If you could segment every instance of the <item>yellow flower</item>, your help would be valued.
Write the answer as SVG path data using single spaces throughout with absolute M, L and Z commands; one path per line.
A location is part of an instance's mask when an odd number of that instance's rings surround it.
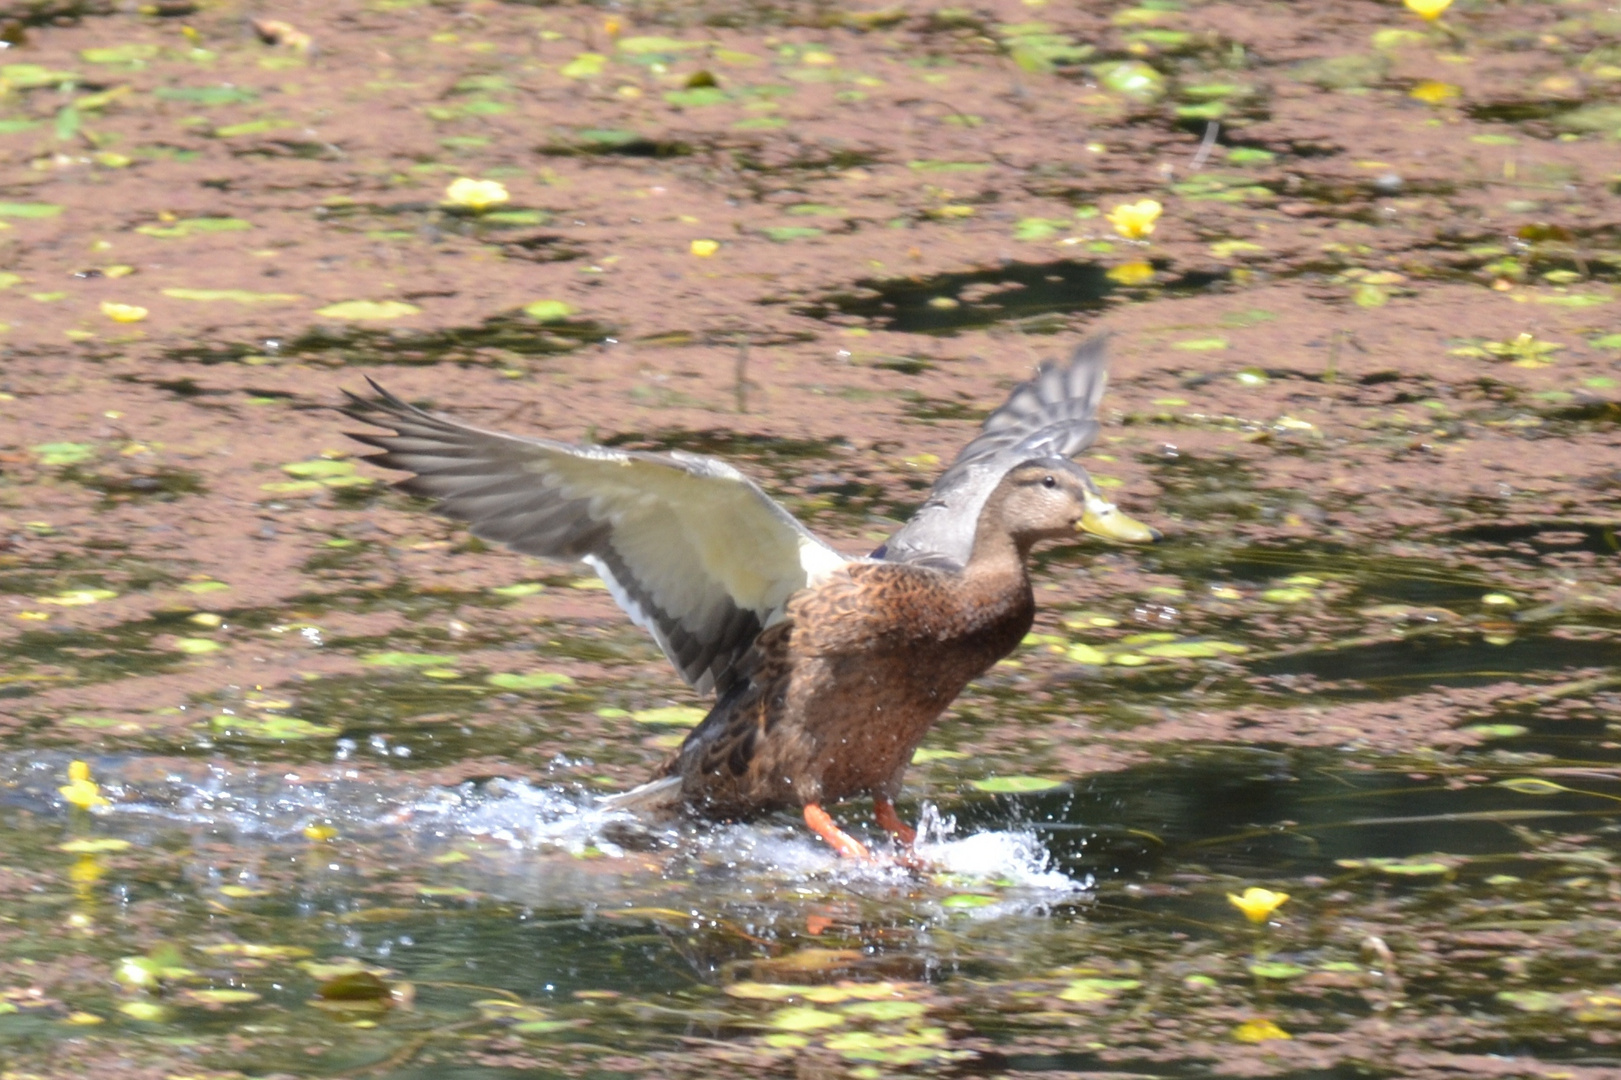
M 1154 269 L 1149 263 L 1142 261 L 1136 261 L 1114 267 L 1107 271 L 1106 276 L 1117 283 L 1130 287 L 1144 284 L 1152 280 L 1154 276 Z
M 1246 1043 L 1259 1043 L 1267 1041 L 1293 1039 L 1290 1035 L 1269 1019 L 1256 1018 L 1237 1026 L 1233 1031 L 1233 1037 L 1238 1041 Z
M 1241 910 L 1252 923 L 1263 923 L 1271 916 L 1273 912 L 1290 898 L 1288 894 L 1274 891 L 1260 887 L 1249 887 L 1241 896 L 1229 893 L 1228 898 L 1233 905 Z
M 1422 18 L 1428 21 L 1435 21 L 1451 4 L 1453 0 L 1404 0 L 1406 7 Z
M 1430 105 L 1438 105 L 1458 97 L 1460 93 L 1460 88 L 1452 84 L 1431 80 L 1427 80 L 1418 84 L 1409 92 L 1409 96 Z
M 116 322 L 123 323 L 132 323 L 141 321 L 147 318 L 149 313 L 148 309 L 140 306 L 105 301 L 100 304 L 101 313 Z
M 511 196 L 499 181 L 479 180 L 463 177 L 452 182 L 446 189 L 444 202 L 448 205 L 464 208 L 480 214 L 493 206 L 508 202 Z
M 89 764 L 81 760 L 74 760 L 69 767 L 69 783 L 58 788 L 65 801 L 84 809 L 109 805 L 108 801 L 99 794 L 99 787 L 91 778 Z
M 690 242 L 690 251 L 692 255 L 704 258 L 713 256 L 718 250 L 720 245 L 717 241 L 709 239 L 696 239 Z
M 1154 231 L 1155 223 L 1163 211 L 1162 205 L 1157 200 L 1145 199 L 1133 204 L 1120 204 L 1106 215 L 1107 220 L 1111 223 L 1119 235 L 1130 240 L 1143 240 Z

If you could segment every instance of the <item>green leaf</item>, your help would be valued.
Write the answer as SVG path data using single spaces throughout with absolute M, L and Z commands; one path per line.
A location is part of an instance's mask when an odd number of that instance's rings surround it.
M 485 681 L 490 685 L 507 690 L 525 690 L 548 689 L 560 686 L 572 685 L 574 680 L 566 674 L 550 672 L 539 672 L 527 674 L 499 673 L 488 675 Z
M 246 135 L 257 135 L 296 126 L 292 121 L 270 118 L 262 119 L 214 128 L 213 135 L 220 138 L 230 138 Z
M 41 219 L 55 217 L 63 211 L 62 205 L 43 203 L 20 203 L 0 202 L 0 218 L 33 219 Z
M 680 90 L 668 91 L 663 94 L 663 99 L 670 104 L 687 108 L 697 108 L 722 104 L 729 100 L 729 94 L 717 87 L 709 86 Z
M 561 300 L 538 300 L 525 305 L 523 310 L 525 314 L 541 322 L 546 323 L 563 321 L 576 314 L 576 309 L 571 305 Z
M 282 465 L 280 469 L 290 475 L 303 478 L 322 478 L 348 475 L 355 473 L 355 464 L 349 461 L 326 459 L 317 459 L 308 461 L 296 462 Z
M 1291 963 L 1271 961 L 1254 961 L 1247 966 L 1250 973 L 1260 978 L 1275 979 L 1281 980 L 1295 978 L 1307 973 L 1307 969 Z
M 962 173 L 987 171 L 991 166 L 987 163 L 923 159 L 908 161 L 908 168 L 915 172 L 932 173 Z
M 144 66 L 144 61 L 151 60 L 158 55 L 160 49 L 157 45 L 145 43 L 131 43 L 118 46 L 82 49 L 79 54 L 84 61 L 94 64 Z
M 179 651 L 193 655 L 201 655 L 221 650 L 223 646 L 218 642 L 208 639 L 188 637 L 184 637 L 176 639 L 175 646 Z
M 201 218 L 184 219 L 168 224 L 150 224 L 139 226 L 134 230 L 140 234 L 160 238 L 185 238 L 196 234 L 250 230 L 255 226 L 243 219 L 231 217 L 205 217 Z
M 420 309 L 411 304 L 395 300 L 381 301 L 354 300 L 332 304 L 318 310 L 316 314 L 330 318 L 361 321 L 370 320 L 386 320 L 420 313 Z
M 377 666 L 392 667 L 436 667 L 454 664 L 458 658 L 452 655 L 402 652 L 398 651 L 369 653 L 361 658 L 363 663 Z
M 617 50 L 632 55 L 642 55 L 691 51 L 704 49 L 713 43 L 702 40 L 684 40 L 661 36 L 633 36 L 620 39 L 617 43 Z
M 337 736 L 341 730 L 338 726 L 316 724 L 301 718 L 272 714 L 260 716 L 230 715 L 221 714 L 213 717 L 210 722 L 217 731 L 250 738 L 258 738 L 277 741 L 297 741 L 305 739 Z
M 545 585 L 537 582 L 525 582 L 501 587 L 493 587 L 489 590 L 492 594 L 509 598 L 525 597 L 539 593 L 545 589 Z
M 1478 735 L 1484 738 L 1501 739 L 1518 737 L 1527 733 L 1529 729 L 1523 725 L 1504 723 L 1488 723 L 1484 724 L 1469 725 L 1461 730 Z
M 1225 655 L 1239 655 L 1248 651 L 1247 647 L 1239 644 L 1219 641 L 1186 641 L 1154 645 L 1139 650 L 1145 655 L 1157 658 L 1212 658 Z
M 941 901 L 942 906 L 951 910 L 968 910 L 991 906 L 999 902 L 997 897 L 980 894 L 956 894 L 948 897 Z
M 762 234 L 774 242 L 783 243 L 799 239 L 805 239 L 825 235 L 821 228 L 811 227 L 777 226 L 779 227 L 766 227 L 761 230 Z
M 154 92 L 154 96 L 159 99 L 186 102 L 202 106 L 214 106 L 244 103 L 257 100 L 258 94 L 252 90 L 240 87 L 222 85 L 205 87 L 159 87 Z
M 42 464 L 50 466 L 61 466 L 78 464 L 91 459 L 95 456 L 95 448 L 93 444 L 66 442 L 36 444 L 28 449 L 40 458 Z
M 1063 786 L 1064 781 L 1042 777 L 1017 775 L 992 777 L 971 781 L 971 786 L 981 791 L 997 794 L 1026 794 L 1047 791 Z
M 1021 218 L 1014 226 L 1013 235 L 1015 240 L 1035 242 L 1047 240 L 1068 230 L 1070 223 L 1067 219 L 1056 219 L 1036 217 Z
M 235 289 L 214 289 L 164 288 L 162 294 L 171 298 L 199 302 L 234 302 L 244 304 L 284 303 L 297 301 L 303 299 L 300 295 L 287 293 L 266 293 Z
M 634 721 L 641 724 L 691 727 L 702 720 L 707 715 L 705 710 L 687 706 L 669 706 L 657 708 L 640 710 L 631 713 Z
M 848 1015 L 879 1021 L 890 1021 L 910 1019 L 922 1016 L 927 1012 L 927 1006 L 921 1002 L 905 1000 L 879 1000 L 852 1004 L 844 1007 L 843 1011 Z
M 961 760 L 968 759 L 971 755 L 966 752 L 942 749 L 920 748 L 915 751 L 911 760 L 915 765 L 939 760 Z
M 560 70 L 560 74 L 567 78 L 574 79 L 583 79 L 593 77 L 601 74 L 607 62 L 607 57 L 601 54 L 587 52 L 579 54 L 571 61 L 563 66 Z
M 842 1014 L 806 1006 L 796 1006 L 778 1010 L 767 1019 L 769 1026 L 780 1031 L 800 1032 L 811 1031 L 841 1025 L 847 1022 L 847 1018 Z
M 1172 347 L 1179 350 L 1188 351 L 1216 351 L 1228 349 L 1229 343 L 1227 339 L 1219 337 L 1191 339 L 1173 343 Z
M 1499 781 L 1497 786 L 1501 786 L 1522 794 L 1535 795 L 1548 795 L 1566 792 L 1571 790 L 1557 783 L 1536 777 L 1521 777 Z
M 44 87 L 54 87 L 77 81 L 80 77 L 74 72 L 49 69 L 43 66 L 34 64 L 15 64 L 0 66 L 0 79 L 14 89 L 32 89 Z
M 551 216 L 544 211 L 531 209 L 516 209 L 483 213 L 479 219 L 482 223 L 509 225 L 543 225 L 551 220 Z
M 1110 1000 L 1124 991 L 1140 988 L 1140 980 L 1089 977 L 1073 980 L 1058 996 L 1060 1000 L 1078 1003 L 1096 1003 Z

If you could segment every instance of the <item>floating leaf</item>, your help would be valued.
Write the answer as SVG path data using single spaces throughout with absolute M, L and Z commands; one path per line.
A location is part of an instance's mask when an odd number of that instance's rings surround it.
M 642 724 L 680 726 L 688 727 L 698 724 L 707 714 L 704 710 L 688 706 L 668 706 L 664 707 L 634 711 L 631 715 L 635 722 Z
M 1513 738 L 1526 734 L 1529 729 L 1522 725 L 1506 723 L 1488 723 L 1484 724 L 1469 725 L 1461 730 L 1484 737 L 1497 739 Z
M 370 320 L 386 320 L 420 313 L 420 309 L 414 305 L 401 301 L 388 300 L 382 301 L 352 300 L 332 304 L 317 310 L 316 314 L 330 318 L 361 321 Z
M 89 63 L 111 65 L 123 64 L 130 65 L 140 65 L 145 61 L 155 58 L 159 52 L 159 48 L 156 44 L 142 43 L 129 43 L 115 46 L 82 49 L 79 57 Z
M 1064 781 L 1042 777 L 1017 775 L 992 777 L 971 781 L 972 786 L 981 791 L 997 794 L 1026 794 L 1051 790 L 1062 786 Z
M 1454 863 L 1438 861 L 1410 861 L 1393 858 L 1375 858 L 1362 859 L 1337 859 L 1336 865 L 1349 869 L 1371 869 L 1397 876 L 1437 876 L 1451 873 L 1455 868 Z
M 216 137 L 229 138 L 247 135 L 259 135 L 296 126 L 292 121 L 276 118 L 265 118 L 231 125 L 227 125 L 214 129 L 213 133 Z
M 1219 337 L 1191 339 L 1172 343 L 1173 348 L 1185 351 L 1216 351 L 1228 349 L 1229 345 L 1227 339 Z
M 1248 969 L 1251 974 L 1261 978 L 1282 980 L 1295 978 L 1307 973 L 1307 969 L 1292 963 L 1272 961 L 1256 961 L 1249 964 Z
M 223 988 L 219 989 L 193 990 L 189 989 L 181 992 L 181 998 L 188 1002 L 207 1005 L 245 1004 L 260 1000 L 261 995 L 248 990 Z
M 1088 977 L 1071 981 L 1066 988 L 1057 995 L 1061 1000 L 1077 1003 L 1094 1003 L 1108 1001 L 1125 991 L 1140 988 L 1140 980 Z
M 1109 656 L 1095 647 L 1082 643 L 1075 643 L 1070 646 L 1066 655 L 1073 662 L 1090 665 L 1101 666 L 1107 664 L 1109 660 Z
M 258 94 L 250 89 L 234 86 L 222 85 L 205 87 L 158 87 L 153 92 L 155 97 L 161 100 L 181 101 L 203 106 L 213 106 L 245 103 L 257 100 Z
M 317 724 L 295 717 L 271 714 L 260 717 L 229 715 L 220 714 L 213 717 L 210 724 L 217 730 L 248 738 L 259 738 L 277 741 L 297 741 L 312 738 L 323 738 L 337 736 L 341 730 L 338 726 Z
M 64 852 L 78 854 L 101 854 L 121 852 L 129 849 L 132 845 L 130 841 L 116 838 L 87 838 L 68 841 L 60 844 L 57 849 Z
M 523 597 L 537 594 L 545 589 L 544 584 L 537 582 L 524 582 L 506 586 L 493 587 L 489 590 L 492 594 L 509 598 Z
M 91 444 L 67 442 L 36 444 L 28 449 L 38 456 L 42 464 L 53 466 L 73 465 L 89 460 L 95 456 L 95 447 Z
M 1521 777 L 1499 781 L 1497 785 L 1519 793 L 1531 795 L 1548 795 L 1566 792 L 1572 790 L 1557 783 L 1536 777 Z
M 346 475 L 354 473 L 355 469 L 354 463 L 349 461 L 328 459 L 316 459 L 312 460 L 283 464 L 281 470 L 295 477 L 310 478 L 322 478 Z
M 1274 603 L 1298 603 L 1311 599 L 1315 594 L 1310 588 L 1302 587 L 1286 587 L 1265 590 L 1260 595 L 1263 600 Z
M 762 234 L 774 242 L 784 243 L 799 239 L 808 239 L 824 235 L 824 230 L 815 227 L 803 226 L 780 226 L 776 227 L 766 227 L 761 230 Z
M 203 302 L 233 302 L 245 304 L 286 303 L 304 299 L 298 294 L 263 292 L 235 289 L 213 289 L 167 288 L 162 290 L 163 295 L 176 299 Z
M 956 894 L 945 898 L 941 903 L 944 908 L 955 910 L 963 910 L 980 908 L 993 905 L 999 902 L 997 897 L 981 894 Z
M 926 748 L 918 748 L 911 759 L 913 763 L 920 764 L 940 760 L 967 760 L 971 755 L 962 751 Z
M 560 74 L 569 79 L 584 79 L 594 77 L 601 74 L 607 62 L 607 57 L 602 54 L 587 52 L 577 55 L 560 69 Z
M 1226 655 L 1239 655 L 1248 651 L 1247 647 L 1234 643 L 1218 641 L 1186 641 L 1154 645 L 1140 650 L 1145 655 L 1157 658 L 1211 658 Z
M 250 230 L 255 226 L 243 219 L 231 217 L 204 217 L 178 220 L 170 224 L 150 224 L 139 226 L 134 230 L 138 233 L 159 238 L 178 238 L 201 234 Z
M 1545 1013 L 1561 1011 L 1568 1007 L 1570 1001 L 1562 995 L 1550 992 L 1533 990 L 1501 991 L 1496 993 L 1495 998 L 1522 1011 L 1536 1013 Z
M 43 203 L 18 203 L 0 202 L 0 218 L 33 219 L 41 219 L 55 217 L 63 211 L 62 205 Z
M 548 689 L 560 686 L 572 685 L 574 680 L 566 674 L 551 672 L 539 672 L 527 674 L 505 673 L 490 674 L 486 679 L 487 684 L 503 689 L 512 690 L 525 690 Z
M 782 1008 L 768 1018 L 768 1025 L 780 1031 L 799 1032 L 818 1030 L 847 1023 L 847 1019 L 843 1014 L 805 1006 Z
M 175 640 L 175 648 L 182 652 L 193 655 L 200 655 L 218 651 L 224 647 L 220 643 L 209 639 L 183 637 Z
M 83 606 L 114 598 L 118 595 L 115 591 L 104 589 L 83 589 L 66 591 L 51 597 L 39 598 L 40 603 L 69 607 L 74 606 Z
M 525 314 L 541 322 L 546 323 L 562 321 L 576 314 L 576 309 L 568 303 L 558 300 L 537 300 L 524 306 L 523 310 Z
M 454 655 L 417 653 L 392 651 L 367 654 L 362 659 L 363 663 L 379 666 L 392 667 L 434 667 L 454 664 L 458 658 Z
M 927 1013 L 927 1006 L 921 1002 L 905 1000 L 880 1000 L 856 1003 L 846 1006 L 843 1011 L 849 1015 L 879 1021 L 892 1021 L 916 1018 Z

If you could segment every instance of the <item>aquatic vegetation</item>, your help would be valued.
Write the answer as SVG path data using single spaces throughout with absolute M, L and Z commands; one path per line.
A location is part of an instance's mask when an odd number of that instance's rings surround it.
M 1278 907 L 1290 899 L 1289 894 L 1260 887 L 1251 886 L 1241 894 L 1228 893 L 1227 898 L 1232 905 L 1240 910 L 1249 921 L 1256 924 L 1263 924 L 1269 920 Z
M 465 176 L 452 181 L 445 191 L 443 200 L 446 205 L 481 214 L 510 200 L 510 194 L 501 182 L 492 180 L 476 180 Z
M 1154 232 L 1157 222 L 1163 211 L 1162 205 L 1155 199 L 1144 199 L 1137 202 L 1120 204 L 1108 212 L 1105 216 L 1117 233 L 1128 240 L 1144 240 Z

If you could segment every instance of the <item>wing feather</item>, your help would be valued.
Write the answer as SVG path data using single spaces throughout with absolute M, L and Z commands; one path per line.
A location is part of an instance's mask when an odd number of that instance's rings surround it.
M 397 485 L 404 490 L 438 500 L 438 512 L 468 522 L 475 535 L 535 556 L 587 562 L 601 576 L 613 597 L 637 624 L 647 629 L 685 679 L 699 691 L 723 693 L 735 682 L 737 664 L 764 626 L 781 618 L 789 596 L 845 563 L 845 558 L 814 536 L 743 474 L 718 459 L 678 452 L 662 455 L 501 434 L 417 409 L 372 383 L 375 398 L 348 394 L 347 416 L 392 430 L 393 434 L 357 433 L 352 437 L 382 450 L 367 459 L 414 474 Z
M 1081 343 L 1064 364 L 1043 363 L 1031 379 L 1016 386 L 1005 403 L 985 418 L 981 434 L 965 445 L 934 485 L 919 511 L 873 555 L 891 561 L 915 562 L 958 569 L 968 562 L 980 511 L 991 492 L 1010 468 L 1036 457 L 1072 457 L 1091 445 L 1098 433 L 1097 411 L 1107 385 L 1106 354 L 1107 335 L 1097 335 Z

